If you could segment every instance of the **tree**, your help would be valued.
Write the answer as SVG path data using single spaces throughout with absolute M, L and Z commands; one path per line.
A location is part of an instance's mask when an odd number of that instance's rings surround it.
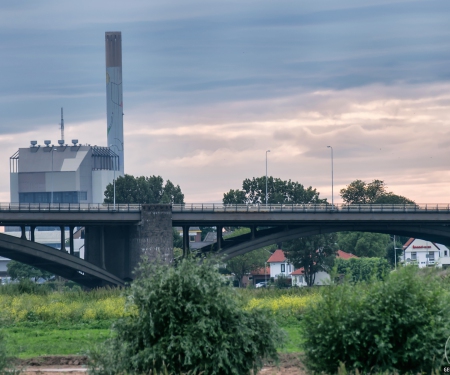
M 390 267 L 386 259 L 382 258 L 377 258 L 355 258 L 345 259 L 337 258 L 335 262 L 336 271 L 338 275 L 348 275 L 353 282 L 368 281 L 373 277 L 375 277 L 380 280 L 384 279 L 387 275 L 389 273 Z
M 181 191 L 179 185 L 176 186 L 168 179 L 164 185 L 164 179 L 160 176 L 152 176 L 148 177 L 142 176 L 136 177 L 126 174 L 123 176 L 119 176 L 115 182 L 115 191 L 116 189 L 115 199 L 116 203 L 156 204 L 161 203 L 172 203 L 179 204 L 184 203 L 184 195 Z M 114 199 L 114 186 L 112 183 L 106 186 L 104 203 L 113 203 Z
M 391 192 L 387 192 L 387 187 L 384 181 L 375 179 L 371 183 L 367 183 L 361 180 L 356 180 L 350 183 L 347 187 L 340 190 L 340 194 L 344 202 L 348 204 L 414 204 L 414 201 L 399 195 L 397 195 Z
M 268 204 L 280 204 L 282 203 L 289 204 L 326 203 L 326 199 L 320 199 L 318 194 L 321 194 L 311 187 L 305 188 L 302 184 L 289 180 L 285 181 L 271 176 L 267 178 Z M 223 204 L 258 204 L 265 203 L 266 197 L 265 191 L 266 187 L 266 176 L 256 178 L 248 179 L 243 180 L 242 190 L 231 190 L 223 195 Z
M 239 281 L 240 282 L 243 276 L 261 268 L 264 268 L 266 262 L 270 256 L 270 250 L 274 250 L 276 246 L 272 245 L 259 249 L 251 251 L 245 254 L 234 257 L 227 261 L 227 268 L 230 272 L 234 274 Z
M 316 272 L 322 271 L 329 272 L 331 269 L 330 261 L 337 250 L 335 245 L 336 239 L 336 234 L 332 233 L 333 234 L 317 235 L 300 238 L 295 240 L 287 241 L 284 247 L 285 256 L 294 266 L 296 268 L 303 268 L 304 272 L 305 280 L 308 286 L 313 286 L 315 279 Z
M 390 241 L 390 236 L 387 234 L 364 232 L 341 232 L 337 234 L 337 243 L 340 250 L 356 255 L 359 257 L 380 257 L 382 258 L 386 256 L 386 247 Z
M 397 262 L 398 267 L 399 259 L 403 253 L 403 246 L 402 242 L 396 241 L 395 248 L 396 246 L 397 250 L 394 250 L 394 246 L 393 241 L 391 241 L 387 244 L 386 249 L 386 259 L 393 268 Z M 397 261 L 396 263 L 395 260 L 395 256 L 397 256 Z
M 284 335 L 275 322 L 267 316 L 263 310 L 248 311 L 236 297 L 231 287 L 226 286 L 223 276 L 219 274 L 217 265 L 207 260 L 200 263 L 196 260 L 184 259 L 176 266 L 150 264 L 144 261 L 138 269 L 138 276 L 128 291 L 129 295 L 128 300 L 133 302 L 133 309 L 113 326 L 113 335 L 104 345 L 90 352 L 90 373 L 95 374 L 148 374 L 152 373 L 228 375 L 257 373 L 266 359 L 277 360 L 277 349 L 284 340 Z
M 40 278 L 47 280 L 53 276 L 53 274 L 47 271 L 42 270 L 38 268 L 33 267 L 29 265 L 12 260 L 7 263 L 7 272 L 10 277 L 14 280 L 27 279 L 29 280 L 34 279 L 35 282 Z

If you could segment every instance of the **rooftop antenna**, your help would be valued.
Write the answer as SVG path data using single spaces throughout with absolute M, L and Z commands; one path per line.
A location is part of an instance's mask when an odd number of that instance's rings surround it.
M 61 121 L 60 125 L 61 133 L 61 140 L 64 141 L 64 124 L 63 113 L 63 109 L 61 106 Z

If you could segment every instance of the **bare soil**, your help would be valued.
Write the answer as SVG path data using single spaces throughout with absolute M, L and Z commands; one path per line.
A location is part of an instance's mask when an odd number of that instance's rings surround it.
M 18 359 L 16 362 L 17 366 L 23 368 L 27 375 L 54 375 L 81 374 L 86 372 L 87 356 L 43 356 L 24 360 Z M 306 373 L 298 354 L 280 354 L 280 361 L 278 365 L 269 363 L 257 374 L 259 375 L 305 375 Z

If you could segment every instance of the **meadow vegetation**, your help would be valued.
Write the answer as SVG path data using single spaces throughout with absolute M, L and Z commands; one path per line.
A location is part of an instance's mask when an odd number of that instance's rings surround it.
M 184 288 L 198 288 L 201 284 L 198 279 L 191 284 L 179 274 L 173 274 L 170 280 L 160 273 L 156 289 L 153 283 L 150 290 L 162 292 L 149 295 L 142 286 L 130 290 L 102 289 L 87 292 L 77 288 L 72 290 L 15 284 L 0 287 L 0 350 L 23 358 L 47 354 L 80 354 L 109 339 L 109 349 L 125 350 L 114 337 L 126 342 L 126 350 L 135 350 L 134 354 L 138 357 L 137 342 L 143 343 L 144 337 L 134 342 L 125 330 L 131 327 L 135 333 L 145 325 L 151 331 L 152 324 L 143 312 L 152 310 L 152 316 L 166 312 L 160 319 L 171 320 L 173 328 L 172 337 L 183 335 L 192 339 L 171 343 L 174 353 L 184 353 L 187 346 L 194 352 L 190 357 L 192 363 L 200 363 L 198 352 L 209 344 L 207 338 L 196 346 L 194 338 L 202 332 L 215 332 L 218 328 L 207 325 L 225 319 L 219 316 L 227 306 L 240 311 L 242 324 L 235 325 L 235 331 L 245 331 L 246 326 L 255 332 L 266 331 L 278 326 L 288 333 L 287 345 L 278 347 L 278 351 L 302 353 L 304 361 L 311 370 L 330 374 L 342 372 L 342 362 L 349 371 L 372 372 L 379 371 L 391 373 L 418 372 L 430 373 L 442 364 L 445 343 L 450 333 L 450 278 L 447 271 L 423 270 L 407 267 L 380 278 L 373 277 L 359 283 L 357 278 L 349 277 L 337 284 L 323 287 L 280 289 L 273 288 L 243 289 L 225 287 L 216 283 L 206 299 L 221 308 L 211 310 L 202 305 L 175 299 L 181 296 L 188 299 L 199 294 L 198 290 L 190 295 Z M 198 327 L 198 315 L 203 311 L 216 311 L 209 321 L 204 319 Z M 190 306 L 190 310 L 174 314 L 167 312 L 179 305 Z M 144 338 L 154 348 L 159 339 L 154 332 Z M 252 338 L 242 338 L 241 344 L 252 342 L 245 350 L 258 351 Z M 276 331 L 261 335 L 266 343 L 271 337 L 278 337 Z M 261 312 L 260 323 L 250 323 L 249 318 Z M 164 359 L 164 365 L 181 356 Z M 181 320 L 192 323 L 180 328 Z M 184 369 L 178 362 L 171 368 Z M 212 342 L 221 343 L 219 334 Z M 104 357 L 97 351 L 97 360 Z M 115 328 L 111 332 L 110 327 L 115 322 Z M 161 346 L 159 352 L 168 351 Z M 255 359 L 247 361 L 255 364 Z

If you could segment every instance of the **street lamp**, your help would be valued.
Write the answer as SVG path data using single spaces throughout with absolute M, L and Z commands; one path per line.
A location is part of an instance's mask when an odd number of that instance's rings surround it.
M 53 187 L 54 189 L 53 182 L 53 174 L 54 170 L 53 157 L 53 152 L 58 150 L 52 146 L 51 155 L 52 165 L 51 182 L 51 202 L 49 203 L 53 204 Z
M 396 250 L 399 249 L 397 250 L 402 250 L 402 248 L 396 248 L 396 241 L 395 236 L 396 238 L 395 234 L 393 237 L 394 245 L 394 257 L 395 257 L 394 261 L 395 265 L 395 269 L 396 269 L 397 261 Z
M 333 148 L 332 146 L 328 146 L 326 147 L 331 149 L 331 173 L 332 191 L 332 209 L 334 209 L 334 189 L 333 172 Z
M 268 190 L 267 188 L 268 184 L 267 167 L 268 156 L 268 152 L 270 152 L 270 150 L 267 150 L 266 153 L 266 186 L 265 199 L 265 203 L 267 207 L 268 199 L 268 194 L 267 190 Z

